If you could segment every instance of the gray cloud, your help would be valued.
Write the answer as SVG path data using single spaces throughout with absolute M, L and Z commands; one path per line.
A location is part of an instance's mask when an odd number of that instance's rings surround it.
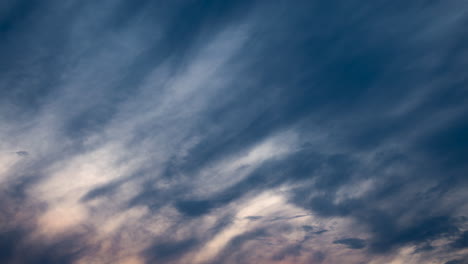
M 18 151 L 16 152 L 15 152 L 18 156 L 25 157 L 29 155 L 30 154 L 26 151 Z

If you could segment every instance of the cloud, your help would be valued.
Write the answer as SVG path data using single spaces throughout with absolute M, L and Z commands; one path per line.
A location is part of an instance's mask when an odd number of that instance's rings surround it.
M 466 263 L 466 261 L 458 259 L 453 259 L 455 260 L 451 260 L 444 263 L 446 264 L 461 264 Z
M 460 235 L 458 239 L 457 239 L 453 242 L 452 246 L 456 248 L 467 248 L 468 246 L 468 231 L 465 231 Z
M 342 244 L 347 246 L 348 248 L 353 249 L 363 249 L 366 245 L 365 240 L 357 238 L 346 238 L 342 239 L 336 240 L 332 243 L 337 244 Z
M 307 263 L 424 263 L 431 259 L 439 263 L 463 263 L 466 252 L 467 216 L 467 94 L 465 21 L 468 7 L 463 1 L 383 1 L 373 2 L 339 1 L 332 4 L 321 1 L 280 1 L 274 5 L 266 1 L 146 1 L 56 2 L 4 1 L 0 6 L 0 208 L 0 262 L 13 263 Z
M 30 154 L 26 151 L 19 151 L 15 152 L 17 155 L 21 157 L 25 157 L 29 155 Z

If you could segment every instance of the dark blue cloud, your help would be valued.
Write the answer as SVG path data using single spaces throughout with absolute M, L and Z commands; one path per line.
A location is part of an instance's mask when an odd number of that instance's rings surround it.
M 190 250 L 199 244 L 198 241 L 190 239 L 190 240 L 181 241 L 177 242 L 169 242 L 155 243 L 151 248 L 147 249 L 148 260 L 149 262 L 162 261 L 166 262 L 179 257 L 184 253 Z
M 348 248 L 353 249 L 363 249 L 366 245 L 366 244 L 365 240 L 357 238 L 343 238 L 345 239 L 341 239 L 333 241 L 334 244 L 342 244 L 347 246 Z
M 467 263 L 467 260 L 457 259 L 453 259 L 455 260 L 451 260 L 444 263 L 446 264 L 462 264 Z
M 462 233 L 459 238 L 458 238 L 453 242 L 452 246 L 456 248 L 467 248 L 468 246 L 468 231 L 466 231 Z
M 28 242 L 26 238 L 28 233 L 32 230 L 8 230 L 10 231 L 0 233 L 0 261 L 3 263 L 18 263 L 37 264 L 42 263 L 47 264 L 74 263 L 86 254 L 86 248 L 83 244 L 80 237 L 73 237 L 65 238 L 53 243 L 37 242 Z

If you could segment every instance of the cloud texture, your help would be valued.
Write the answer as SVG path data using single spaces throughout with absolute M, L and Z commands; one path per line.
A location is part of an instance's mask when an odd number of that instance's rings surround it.
M 226 263 L 315 263 L 319 264 L 350 263 L 460 264 L 468 262 L 468 2 L 460 0 L 448 1 L 340 1 L 203 1 L 187 0 L 165 1 L 21 1 L 5 0 L 0 6 L 0 263 L 62 264 L 107 263 L 135 264 L 154 263 Z

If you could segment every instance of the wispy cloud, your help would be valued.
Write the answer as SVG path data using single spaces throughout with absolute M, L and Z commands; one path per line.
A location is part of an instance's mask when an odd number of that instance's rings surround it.
M 267 1 L 104 1 L 96 2 L 67 1 L 53 2 L 5 1 L 0 6 L 0 209 L 0 263 L 326 263 L 464 263 L 467 258 L 468 207 L 467 182 L 468 156 L 467 133 L 468 96 L 466 72 L 468 43 L 464 33 L 468 9 L 465 1 L 379 1 L 366 3 L 353 1 L 307 1 L 271 3 Z

